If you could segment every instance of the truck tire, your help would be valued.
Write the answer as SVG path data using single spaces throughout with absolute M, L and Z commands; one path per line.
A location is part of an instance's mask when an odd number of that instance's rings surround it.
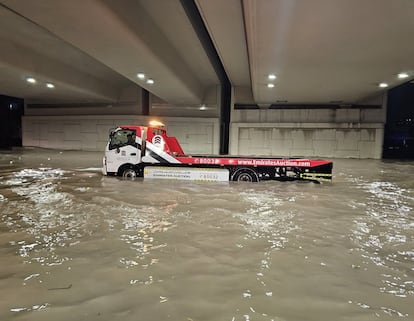
M 135 170 L 132 166 L 128 166 L 121 169 L 120 170 L 120 176 L 121 176 L 125 179 L 133 179 L 137 177 L 138 176 L 136 171 Z
M 259 180 L 258 174 L 252 169 L 248 168 L 240 168 L 235 171 L 232 176 L 232 180 L 234 181 L 253 182 L 258 182 Z

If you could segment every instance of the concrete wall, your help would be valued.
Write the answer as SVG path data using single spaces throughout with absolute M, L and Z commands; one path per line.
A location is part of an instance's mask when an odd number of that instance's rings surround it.
M 231 155 L 261 155 L 313 157 L 362 158 L 381 158 L 384 133 L 384 126 L 386 118 L 385 96 L 382 108 L 349 108 L 289 109 L 232 110 L 232 116 L 230 150 Z
M 358 158 L 381 158 L 386 112 L 385 102 L 381 108 L 366 108 L 272 109 L 248 110 L 232 110 L 230 132 L 230 155 L 265 155 L 282 156 Z M 30 146 L 46 148 L 81 150 L 104 150 L 108 137 L 109 129 L 122 125 L 138 125 L 147 124 L 150 119 L 158 118 L 164 122 L 170 135 L 177 137 L 185 152 L 189 154 L 219 154 L 220 126 L 219 119 L 196 109 L 192 112 L 200 114 L 200 117 L 140 116 L 140 100 L 138 95 L 133 103 L 105 108 L 105 114 L 95 115 L 81 115 L 80 108 L 56 108 L 54 116 L 50 115 L 53 109 L 28 109 L 22 121 L 23 133 L 23 146 Z M 131 114 L 120 114 L 129 110 Z M 92 111 L 83 108 L 83 112 Z
M 107 142 L 109 130 L 120 125 L 143 125 L 148 124 L 150 117 L 134 115 L 116 115 L 50 116 L 36 116 L 32 115 L 22 117 L 22 130 L 23 146 L 68 150 L 76 150 L 103 151 Z M 219 150 L 219 121 L 215 118 L 195 118 L 173 117 L 163 117 L 162 120 L 165 123 L 169 136 L 176 136 L 186 153 L 195 154 L 217 154 Z
M 344 122 L 339 123 L 295 122 L 233 122 L 231 126 L 230 147 L 230 155 L 266 155 L 283 156 L 359 158 L 381 158 L 384 128 L 383 123 Z M 35 116 L 23 116 L 22 122 L 23 132 L 23 146 L 28 146 L 68 150 L 104 150 L 108 137 L 109 130 L 120 125 L 140 125 L 148 123 L 150 117 L 134 115 L 101 115 Z M 162 117 L 162 121 L 166 124 L 169 135 L 176 136 L 186 153 L 193 154 L 218 154 L 219 148 L 219 119 L 213 118 Z M 257 118 L 261 112 L 256 110 Z
M 231 127 L 231 155 L 267 155 L 293 157 L 322 157 L 345 158 L 381 158 L 383 135 L 383 124 L 357 124 L 303 123 L 299 124 L 295 123 L 233 123 Z

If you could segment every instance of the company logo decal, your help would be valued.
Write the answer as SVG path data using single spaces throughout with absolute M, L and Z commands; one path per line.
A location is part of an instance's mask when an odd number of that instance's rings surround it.
M 162 136 L 158 135 L 155 135 L 152 139 L 152 144 L 157 147 L 163 149 L 164 143 Z

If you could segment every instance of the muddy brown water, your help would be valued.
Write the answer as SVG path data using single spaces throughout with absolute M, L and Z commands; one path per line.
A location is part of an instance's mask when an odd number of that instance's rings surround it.
M 128 181 L 102 176 L 100 170 L 102 153 L 22 149 L 0 152 L 0 320 L 149 320 L 285 321 L 382 320 L 414 320 L 414 162 L 370 160 L 334 160 L 334 180 L 332 184 L 319 184 L 294 182 L 228 183 L 208 183 L 139 179 Z

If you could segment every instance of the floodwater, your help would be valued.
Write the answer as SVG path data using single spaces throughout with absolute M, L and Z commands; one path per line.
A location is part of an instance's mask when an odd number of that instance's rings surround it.
M 334 160 L 334 183 L 320 184 L 292 182 L 232 183 L 210 183 L 152 180 L 124 181 L 115 177 L 103 177 L 100 172 L 101 153 L 22 150 L 0 152 L 0 320 L 112 320 L 257 321 L 325 321 L 414 320 L 414 162 L 367 160 Z

